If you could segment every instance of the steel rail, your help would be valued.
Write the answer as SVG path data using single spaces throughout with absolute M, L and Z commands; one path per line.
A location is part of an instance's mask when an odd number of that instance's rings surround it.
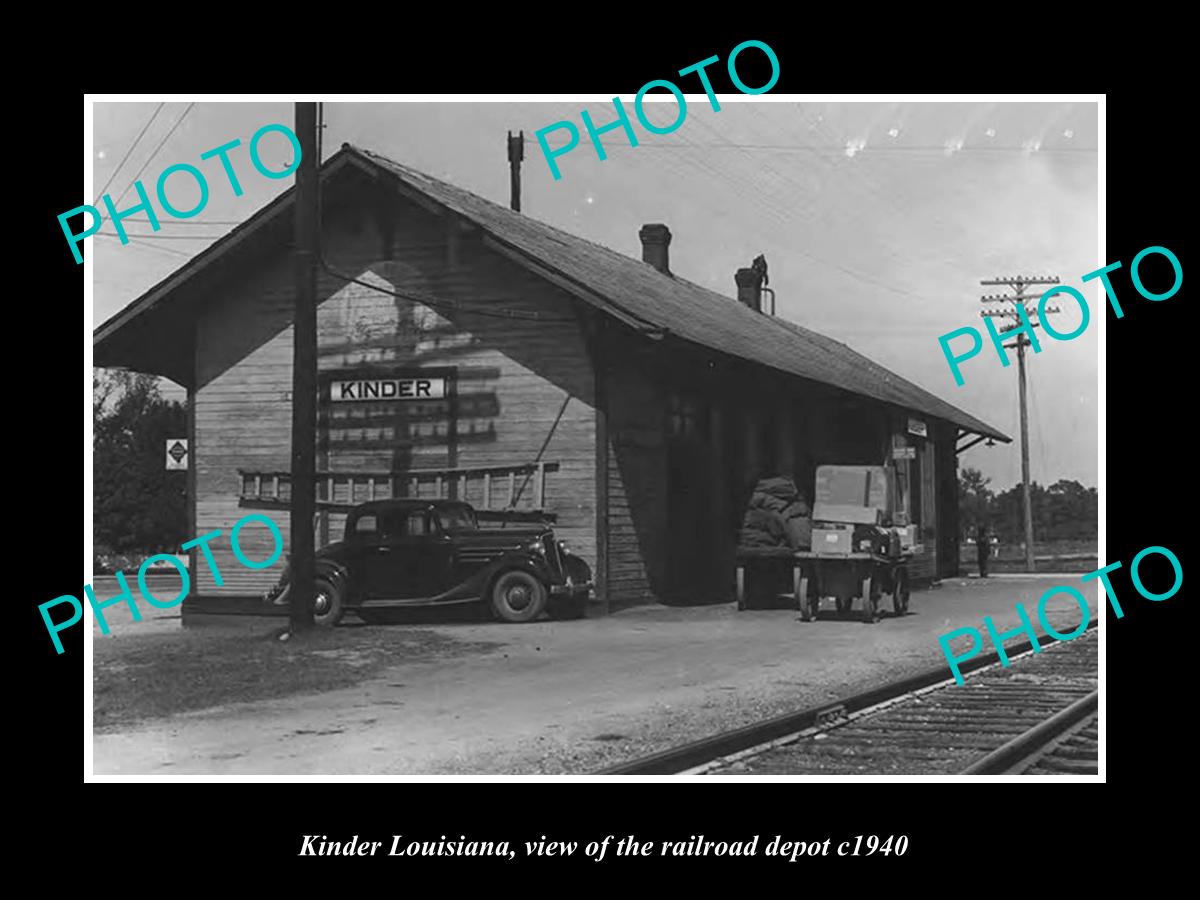
M 1093 691 L 988 754 L 963 770 L 960 774 L 983 775 L 992 775 L 1018 772 L 1034 761 L 1064 733 L 1074 725 L 1094 714 L 1098 708 L 1098 691 Z
M 830 719 L 853 713 L 953 679 L 950 669 L 946 666 L 930 669 L 899 681 L 877 687 L 830 704 L 787 713 L 598 770 L 596 775 L 657 775 L 678 774 L 732 754 L 737 753 L 787 737 L 818 725 Z M 999 652 L 993 651 L 960 665 L 960 673 L 968 674 L 1000 662 Z M 1032 650 L 1032 641 L 1026 640 L 1005 650 L 1009 658 Z M 1041 635 L 1038 640 L 1041 647 L 1063 642 L 1048 635 Z M 1099 622 L 1093 616 L 1086 630 L 1091 632 Z

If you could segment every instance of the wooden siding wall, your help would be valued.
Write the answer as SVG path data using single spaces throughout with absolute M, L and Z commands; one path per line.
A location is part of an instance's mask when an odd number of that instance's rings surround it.
M 595 566 L 595 421 L 591 364 L 570 296 L 484 246 L 481 237 L 408 201 L 379 202 L 377 190 L 365 185 L 340 206 L 326 209 L 322 250 L 332 269 L 393 292 L 428 295 L 496 312 L 507 308 L 533 312 L 556 321 L 536 321 L 431 307 L 321 273 L 318 288 L 319 371 L 454 369 L 461 406 L 453 422 L 446 403 L 411 403 L 399 414 L 397 401 L 328 403 L 318 441 L 318 467 L 341 471 L 402 471 L 451 465 L 466 467 L 532 463 L 549 436 L 543 459 L 560 467 L 547 476 L 546 508 L 557 515 L 556 533 Z M 196 426 L 197 526 L 200 534 L 219 527 L 224 533 L 249 510 L 238 507 L 239 469 L 289 469 L 293 290 L 290 258 L 282 251 L 251 269 L 230 275 L 225 290 L 213 296 L 198 325 Z M 258 593 L 278 578 L 278 567 L 255 573 L 236 563 L 225 539 L 214 549 L 226 584 L 218 588 L 202 564 L 198 590 L 205 595 Z M 268 556 L 271 542 L 265 528 L 249 526 L 241 543 L 252 560 Z M 288 511 L 268 511 L 288 540 Z M 340 539 L 343 516 L 330 516 L 328 539 Z
M 759 477 L 790 473 L 801 491 L 811 502 L 816 467 L 824 464 L 879 465 L 890 461 L 892 432 L 906 433 L 908 412 L 709 354 L 665 343 L 653 345 L 623 329 L 609 338 L 605 352 L 608 431 L 609 592 L 613 608 L 654 601 L 690 602 L 672 581 L 671 535 L 682 529 L 695 536 L 697 554 L 707 554 L 718 560 L 707 597 L 693 589 L 692 603 L 732 591 L 732 560 L 738 529 L 751 489 Z M 711 505 L 711 521 L 673 521 L 669 493 L 672 438 L 668 434 L 668 394 L 679 389 L 699 399 L 708 416 L 707 442 L 713 467 L 710 489 L 724 496 Z M 928 420 L 930 439 L 912 438 L 921 456 L 922 519 L 925 551 L 913 561 L 915 574 L 926 581 L 938 576 L 938 539 L 944 526 L 942 508 L 954 500 L 946 494 L 944 433 Z M 703 529 L 717 529 L 716 534 L 700 534 Z M 727 579 L 718 569 L 728 568 Z
M 558 320 L 537 322 L 427 306 L 323 273 L 319 281 L 319 371 L 448 369 L 455 372 L 460 407 L 452 419 L 447 404 L 376 401 L 326 405 L 318 447 L 318 467 L 347 472 L 531 464 L 549 435 L 543 460 L 560 466 L 547 480 L 546 508 L 557 515 L 556 532 L 596 567 L 597 486 L 605 489 L 608 558 L 605 573 L 612 608 L 665 599 L 670 593 L 669 528 L 701 528 L 702 522 L 669 523 L 667 393 L 673 387 L 688 389 L 707 404 L 715 485 L 726 498 L 712 505 L 713 527 L 722 528 L 712 552 L 731 557 L 747 485 L 760 474 L 791 473 L 810 500 L 815 467 L 824 463 L 877 464 L 886 459 L 896 410 L 703 351 L 659 344 L 611 322 L 599 347 L 607 416 L 606 471 L 597 474 L 593 366 L 571 296 L 490 249 L 476 233 L 408 201 L 379 199 L 380 190 L 365 184 L 325 211 L 324 254 L 332 268 L 387 290 L 423 294 L 497 311 L 517 308 Z M 198 594 L 254 595 L 275 582 L 282 564 L 254 572 L 235 561 L 227 538 L 234 523 L 252 510 L 239 506 L 240 470 L 287 470 L 290 465 L 292 262 L 282 248 L 229 275 L 207 300 L 197 322 L 194 424 L 195 534 L 223 531 L 212 547 L 225 583 L 218 588 L 202 558 L 196 558 Z M 927 553 L 917 564 L 918 574 L 935 577 L 939 510 L 948 508 L 953 472 L 946 464 L 945 436 L 930 424 L 930 441 L 921 449 Z M 250 559 L 265 559 L 274 547 L 267 529 L 255 524 L 243 530 L 241 544 Z M 288 511 L 266 511 L 288 541 Z M 342 516 L 331 516 L 324 538 L 339 539 Z
M 209 544 L 224 583 L 219 587 L 202 556 L 198 556 L 192 595 L 251 595 L 272 585 L 280 574 L 283 559 L 270 569 L 250 571 L 234 558 L 230 543 L 230 530 L 242 516 L 255 511 L 238 507 L 241 486 L 238 468 L 285 469 L 290 467 L 291 320 L 294 303 L 291 260 L 286 252 L 279 252 L 239 272 L 232 271 L 224 289 L 214 293 L 196 322 L 196 349 L 195 432 L 190 459 L 195 471 L 196 534 L 202 535 L 218 528 L 222 536 Z M 272 549 L 267 528 L 257 524 L 245 527 L 238 537 L 244 553 L 252 560 L 266 560 Z M 277 524 L 286 542 L 289 531 L 287 511 L 264 511 Z
M 607 579 L 610 607 L 614 608 L 655 601 L 665 592 L 667 509 L 666 505 L 667 461 L 664 428 L 665 393 L 646 358 L 629 353 L 629 344 L 614 336 L 604 356 L 607 364 L 605 392 L 608 404 L 608 546 Z

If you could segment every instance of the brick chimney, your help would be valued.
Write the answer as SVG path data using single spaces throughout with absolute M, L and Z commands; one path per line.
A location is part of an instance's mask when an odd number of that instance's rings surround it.
M 639 234 L 643 251 L 643 261 L 653 266 L 662 273 L 670 275 L 669 264 L 669 247 L 672 236 L 666 224 L 646 224 L 640 229 Z
M 756 311 L 761 313 L 761 274 L 753 268 L 745 267 L 737 270 L 735 274 L 735 280 L 737 287 L 738 301 Z

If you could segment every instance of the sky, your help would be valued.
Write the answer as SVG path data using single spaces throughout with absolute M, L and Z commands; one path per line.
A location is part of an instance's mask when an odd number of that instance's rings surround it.
M 598 128 L 616 118 L 612 102 L 393 102 L 324 104 L 323 156 L 328 159 L 345 141 L 377 152 L 506 206 L 510 197 L 506 133 L 525 131 L 521 212 L 640 259 L 640 225 L 662 221 L 672 229 L 671 271 L 734 298 L 734 272 L 764 253 L 780 316 L 839 340 L 1015 438 L 1013 444 L 979 445 L 959 457 L 1005 489 L 1021 479 L 1016 364 L 1004 369 L 990 346 L 963 366 L 965 385 L 957 387 L 936 339 L 957 328 L 971 325 L 984 334 L 979 296 L 1004 291 L 979 280 L 1008 275 L 1055 275 L 1087 296 L 1093 321 L 1079 338 L 1064 342 L 1043 338 L 1042 353 L 1029 356 L 1031 474 L 1044 485 L 1062 478 L 1097 484 L 1098 317 L 1104 308 L 1097 281 L 1083 286 L 1080 277 L 1110 261 L 1097 258 L 1098 119 L 1096 103 L 836 103 L 721 96 L 717 112 L 703 95 L 689 96 L 686 117 L 671 135 L 654 135 L 637 124 L 630 97 L 623 97 L 640 143 L 631 147 L 620 129 L 602 135 L 607 160 L 597 158 L 579 116 L 585 108 Z M 126 221 L 126 231 L 140 236 L 122 246 L 110 221 L 86 243 L 94 258 L 94 325 L 100 324 L 292 184 L 259 176 L 246 155 L 250 138 L 263 124 L 293 124 L 293 105 L 285 102 L 95 103 L 91 203 L 105 189 L 121 211 L 137 203 L 131 183 L 139 177 L 152 197 L 158 176 L 167 166 L 187 162 L 205 171 L 211 192 L 203 212 L 184 221 L 161 214 L 157 233 L 147 221 Z M 581 144 L 557 160 L 562 178 L 553 179 L 534 132 L 565 119 L 576 123 Z M 200 161 L 201 153 L 237 138 L 243 145 L 230 154 L 245 193 L 235 197 L 217 159 Z M 264 165 L 282 171 L 293 155 L 286 137 L 273 133 L 260 144 Z M 187 175 L 169 181 L 171 203 L 186 210 L 199 196 Z M 645 106 L 653 123 L 668 126 L 677 114 L 673 100 Z M 1078 325 L 1079 313 L 1068 297 L 1053 324 L 1063 333 Z M 547 137 L 554 148 L 566 138 L 560 130 Z

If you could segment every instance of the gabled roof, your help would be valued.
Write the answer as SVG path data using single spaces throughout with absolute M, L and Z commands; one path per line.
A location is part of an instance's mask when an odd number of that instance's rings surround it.
M 322 166 L 322 181 L 349 163 L 389 176 L 397 190 L 452 212 L 480 228 L 491 245 L 606 312 L 642 330 L 660 332 L 761 365 L 953 423 L 965 431 L 1009 442 L 1005 434 L 834 340 L 790 322 L 754 311 L 741 303 L 598 244 L 560 230 L 369 151 L 346 145 Z M 95 330 L 95 364 L 122 365 L 120 347 L 139 319 L 170 303 L 174 293 L 213 261 L 235 250 L 239 243 L 268 228 L 265 220 L 283 216 L 293 203 L 290 190 Z

